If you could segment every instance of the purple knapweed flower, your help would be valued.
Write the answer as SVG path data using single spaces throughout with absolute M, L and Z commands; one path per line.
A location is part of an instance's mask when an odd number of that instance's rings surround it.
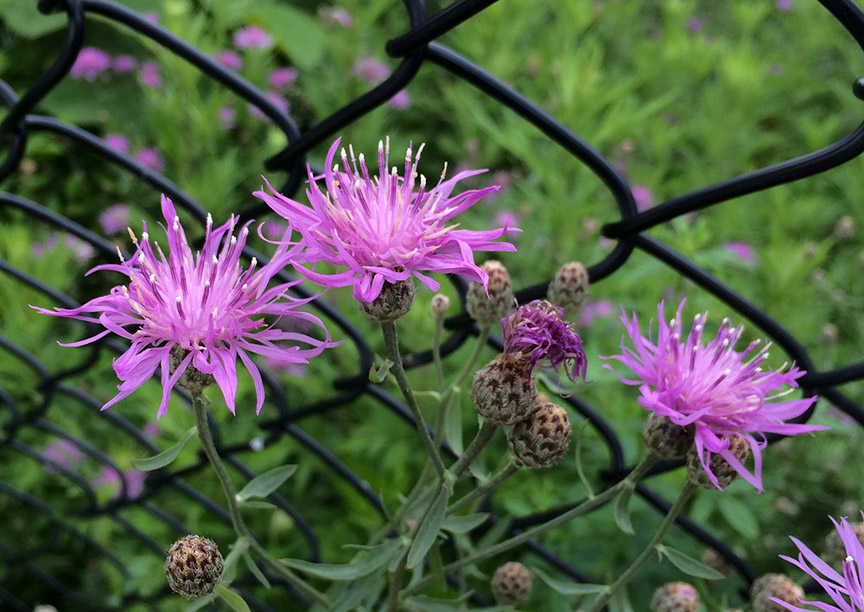
M 212 376 L 223 394 L 230 411 L 234 414 L 237 385 L 237 358 L 245 365 L 254 383 L 257 398 L 256 413 L 260 412 L 263 402 L 263 382 L 249 353 L 302 363 L 333 345 L 324 325 L 315 315 L 295 310 L 314 298 L 298 299 L 286 294 L 299 280 L 266 288 L 274 275 L 291 262 L 293 255 L 288 246 L 280 244 L 270 262 L 258 270 L 255 258 L 246 270 L 240 266 L 240 257 L 248 236 L 250 221 L 243 225 L 237 236 L 233 235 L 237 221 L 235 216 L 215 230 L 208 214 L 203 248 L 194 257 L 172 202 L 162 195 L 162 208 L 170 250 L 167 258 L 158 243 L 152 243 L 145 222 L 141 242 L 132 234 L 136 250 L 131 260 L 94 267 L 88 274 L 100 270 L 117 271 L 130 277 L 129 285 L 112 287 L 109 295 L 96 298 L 77 308 L 50 310 L 35 308 L 42 314 L 68 317 L 103 325 L 106 329 L 92 337 L 65 345 L 74 347 L 89 344 L 112 332 L 131 341 L 131 347 L 112 363 L 121 382 L 116 396 L 103 405 L 103 411 L 128 396 L 152 376 L 160 366 L 163 396 L 157 417 L 166 414 L 170 391 L 189 367 Z M 323 341 L 295 332 L 286 332 L 265 323 L 262 315 L 308 321 L 320 327 L 327 338 Z M 281 341 L 302 342 L 310 346 L 281 346 Z
M 846 551 L 846 557 L 842 564 L 842 575 L 796 538 L 789 536 L 800 551 L 797 559 L 782 555 L 780 557 L 797 567 L 809 575 L 817 582 L 836 605 L 799 600 L 799 602 L 813 607 L 803 608 L 772 598 L 773 602 L 793 612 L 810 612 L 815 609 L 824 612 L 864 612 L 864 547 L 846 518 L 842 517 L 839 525 L 833 517 L 829 517 L 834 524 Z
M 390 69 L 388 65 L 370 56 L 364 56 L 354 63 L 351 69 L 351 73 L 370 83 L 377 83 L 387 78 L 390 73 Z
M 297 69 L 289 67 L 275 69 L 269 74 L 268 81 L 271 86 L 278 89 L 292 84 L 298 79 L 298 73 Z
M 697 33 L 703 29 L 703 20 L 698 17 L 692 17 L 687 20 L 686 25 L 688 31 L 692 33 Z
M 105 135 L 104 139 L 107 146 L 118 153 L 125 154 L 129 151 L 130 144 L 128 138 L 120 134 L 111 133 Z
M 154 62 L 142 62 L 139 67 L 139 79 L 141 83 L 155 89 L 159 89 L 162 85 L 161 70 L 158 64 Z
M 545 300 L 536 300 L 520 307 L 510 315 L 501 320 L 503 331 L 503 352 L 510 355 L 519 353 L 528 358 L 530 363 L 529 378 L 535 367 L 559 370 L 563 365 L 563 372 L 573 383 L 580 377 L 585 380 L 587 365 L 587 357 L 583 350 L 581 338 L 569 322 L 564 319 L 564 309 L 554 305 Z
M 388 100 L 388 105 L 393 108 L 400 109 L 405 109 L 409 107 L 411 103 L 411 99 L 409 94 L 406 89 L 401 89 L 403 90 L 398 91 L 395 95 Z
M 395 167 L 389 172 L 389 143 L 379 142 L 378 155 L 379 170 L 377 176 L 371 177 L 362 153 L 359 157 L 359 166 L 350 147 L 351 157 L 342 149 L 342 169 L 333 163 L 341 139 L 336 139 L 326 156 L 324 176 L 313 176 L 311 167 L 307 166 L 309 186 L 306 192 L 312 208 L 281 195 L 265 180 L 273 195 L 260 190 L 254 193 L 302 234 L 303 254 L 297 261 L 303 263 L 325 262 L 349 268 L 342 273 L 322 274 L 297 265 L 298 271 L 315 282 L 331 288 L 353 285 L 355 300 L 371 303 L 380 294 L 385 282 L 396 283 L 415 276 L 434 291 L 441 285 L 422 272 L 456 273 L 487 286 L 489 276 L 474 263 L 473 251 L 516 251 L 511 243 L 493 241 L 505 233 L 505 228 L 483 231 L 458 229 L 458 223 L 449 223 L 455 217 L 498 188 L 493 186 L 451 195 L 458 181 L 480 174 L 486 170 L 463 171 L 446 181 L 443 174 L 434 188 L 428 189 L 425 176 L 416 173 L 423 145 L 412 162 L 412 148 L 408 148 L 405 159 L 405 175 L 400 177 Z M 321 192 L 317 182 L 323 178 L 327 192 Z
M 86 456 L 78 447 L 78 446 L 69 440 L 61 439 L 49 443 L 43 451 L 44 467 L 46 472 L 52 474 L 56 472 L 55 464 L 65 469 L 70 470 L 85 462 Z
M 224 106 L 219 108 L 218 114 L 219 120 L 224 130 L 228 130 L 234 128 L 236 125 L 236 115 L 234 109 L 229 106 Z
M 131 500 L 137 499 L 143 491 L 147 473 L 133 469 L 122 474 L 122 479 L 126 487 L 126 497 Z M 103 465 L 101 471 L 94 479 L 92 483 L 94 488 L 111 487 L 116 490 L 120 485 L 121 475 L 112 467 L 107 465 Z
M 138 61 L 136 57 L 131 55 L 121 55 L 116 57 L 115 57 L 112 63 L 112 67 L 114 71 L 121 74 L 130 72 L 138 66 Z
M 241 69 L 243 65 L 243 61 L 239 54 L 230 50 L 224 50 L 219 53 L 216 56 L 217 61 L 225 67 L 231 70 L 237 71 Z
M 792 0 L 776 0 L 775 5 L 778 10 L 783 11 L 792 11 L 794 9 Z
M 642 185 L 634 185 L 631 190 L 638 212 L 643 212 L 654 206 L 654 196 L 650 188 Z
M 161 433 L 161 427 L 156 423 L 151 421 L 144 425 L 143 432 L 144 437 L 150 440 L 155 440 Z
M 128 206 L 118 203 L 107 207 L 99 216 L 98 220 L 104 234 L 109 235 L 116 234 L 123 231 L 129 226 L 130 220 L 130 212 Z
M 288 113 L 290 109 L 290 105 L 286 99 L 278 93 L 273 91 L 267 91 L 263 93 L 273 104 L 283 112 Z M 269 119 L 262 110 L 253 104 L 248 105 L 250 115 L 262 119 Z
M 728 242 L 724 243 L 723 248 L 749 265 L 755 265 L 756 262 L 754 249 L 749 243 L 738 241 L 736 242 Z
M 271 36 L 263 29 L 257 26 L 250 25 L 242 28 L 235 33 L 234 38 L 234 44 L 238 49 L 255 48 L 265 48 L 270 46 L 272 42 Z
M 515 212 L 508 210 L 504 210 L 496 213 L 495 218 L 495 223 L 507 229 L 514 227 L 520 222 L 519 216 Z
M 596 318 L 607 317 L 611 315 L 613 307 L 612 303 L 607 300 L 588 300 L 584 306 L 579 316 L 577 323 L 577 327 L 582 328 L 586 328 L 590 326 Z
M 44 243 L 34 243 L 31 248 L 31 252 L 34 257 L 39 258 L 56 249 L 59 239 L 57 232 L 51 232 L 46 239 Z
M 772 401 L 790 393 L 792 389 L 781 390 L 784 386 L 797 387 L 797 380 L 806 373 L 793 365 L 789 371 L 762 371 L 770 343 L 753 353 L 760 341 L 753 341 L 742 353 L 733 349 L 743 332 L 743 326 L 733 327 L 728 319 L 723 320 L 715 338 L 705 345 L 701 339 L 708 313 L 697 314 L 687 337 L 682 332 L 682 311 L 686 300 L 682 300 L 675 317 L 667 324 L 663 315 L 663 301 L 658 306 L 658 331 L 656 343 L 649 337 L 641 334 L 635 312 L 631 321 L 623 311 L 621 317 L 634 348 L 625 347 L 623 336 L 621 342 L 622 354 L 600 358 L 617 360 L 632 370 L 637 380 L 618 377 L 622 383 L 640 386 L 639 404 L 682 427 L 695 427 L 695 448 L 702 466 L 713 484 L 720 488 L 716 477 L 708 466 L 712 455 L 717 453 L 742 477 L 761 491 L 762 450 L 766 445 L 764 433 L 793 435 L 828 429 L 824 426 L 784 423 L 785 420 L 801 415 L 816 401 L 816 397 L 784 401 Z M 754 457 L 754 470 L 751 474 L 729 450 L 729 437 L 737 435 L 745 439 Z
M 73 64 L 70 70 L 70 75 L 74 78 L 84 78 L 88 81 L 92 82 L 103 72 L 109 68 L 111 64 L 111 59 L 109 55 L 100 49 L 93 47 L 84 47 L 80 51 Z
M 164 159 L 155 147 L 144 147 L 134 154 L 133 158 L 141 165 L 146 168 L 160 172 L 165 168 L 165 161 Z
M 160 15 L 155 12 L 148 12 L 143 14 L 147 21 L 154 24 L 158 24 L 160 21 Z
M 65 247 L 70 250 L 74 258 L 80 262 L 85 262 L 91 259 L 95 254 L 95 249 L 92 244 L 75 236 L 75 235 L 66 233 L 64 240 Z

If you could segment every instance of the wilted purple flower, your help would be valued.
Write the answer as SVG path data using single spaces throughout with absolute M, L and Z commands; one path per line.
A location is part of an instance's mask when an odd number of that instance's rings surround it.
M 139 80 L 144 84 L 152 88 L 157 89 L 161 88 L 162 83 L 160 66 L 154 62 L 142 62 L 139 67 Z
M 290 106 L 287 100 L 277 92 L 271 91 L 265 91 L 265 96 L 278 108 L 284 112 L 289 112 Z M 264 112 L 255 105 L 249 104 L 249 115 L 263 119 L 268 119 Z
M 271 86 L 278 89 L 293 84 L 299 75 L 297 69 L 289 67 L 275 69 L 271 72 L 268 78 L 268 80 Z
M 634 185 L 631 190 L 638 211 L 642 212 L 650 208 L 654 205 L 654 197 L 652 191 L 648 187 L 640 185 Z
M 595 318 L 602 317 L 608 317 L 612 312 L 613 306 L 611 302 L 607 300 L 588 300 L 584 306 L 577 322 L 577 327 L 582 328 L 587 328 L 592 324 Z
M 128 206 L 120 203 L 109 206 L 99 216 L 99 222 L 104 234 L 109 235 L 115 234 L 123 231 L 129 226 L 130 220 L 130 212 Z
M 775 6 L 778 10 L 783 11 L 793 11 L 793 5 L 792 0 L 776 0 Z
M 263 29 L 257 26 L 251 25 L 242 28 L 235 33 L 234 38 L 234 46 L 240 49 L 253 48 L 265 48 L 270 46 L 272 42 L 271 36 Z
M 95 80 L 97 76 L 110 67 L 111 63 L 111 59 L 109 55 L 100 49 L 93 47 L 84 47 L 80 51 L 73 64 L 70 70 L 70 75 L 74 78 L 83 78 L 91 82 Z
M 686 300 L 682 300 L 675 317 L 667 324 L 663 315 L 663 301 L 658 306 L 658 331 L 656 344 L 648 337 L 641 335 L 635 313 L 630 321 L 624 312 L 621 318 L 633 344 L 634 349 L 626 348 L 622 337 L 621 354 L 602 358 L 620 361 L 635 373 L 636 381 L 618 377 L 624 384 L 640 386 L 639 404 L 682 427 L 695 427 L 695 448 L 702 466 L 713 484 L 720 488 L 716 477 L 709 466 L 712 454 L 719 454 L 737 473 L 761 491 L 761 451 L 766 445 L 764 433 L 793 435 L 828 429 L 818 425 L 790 424 L 782 421 L 801 415 L 816 401 L 816 397 L 785 401 L 772 401 L 790 393 L 792 389 L 781 390 L 784 386 L 797 387 L 797 380 L 806 373 L 793 365 L 787 373 L 780 370 L 763 372 L 762 367 L 768 356 L 769 343 L 751 355 L 761 341 L 754 341 L 742 352 L 735 351 L 734 346 L 743 333 L 743 326 L 733 327 L 728 319 L 724 319 L 715 338 L 705 345 L 700 342 L 708 313 L 701 313 L 696 316 L 689 334 L 685 338 L 682 329 L 682 311 Z M 754 470 L 752 475 L 729 450 L 730 436 L 740 436 L 747 442 L 754 457 Z
M 237 71 L 241 69 L 243 65 L 242 58 L 236 52 L 229 50 L 224 50 L 217 54 L 216 59 L 226 68 Z
M 520 353 L 529 359 L 530 366 L 529 377 L 534 367 L 558 370 L 562 365 L 564 373 L 573 382 L 580 377 L 585 380 L 587 365 L 587 358 L 583 350 L 580 336 L 564 318 L 564 309 L 554 305 L 545 300 L 536 300 L 520 307 L 510 315 L 502 319 L 504 353 L 509 355 Z
M 161 172 L 165 166 L 165 161 L 164 159 L 155 147 L 144 147 L 134 154 L 133 159 L 146 168 Z
M 824 603 L 798 600 L 802 603 L 813 607 L 803 608 L 772 598 L 773 602 L 793 612 L 810 612 L 815 609 L 824 612 L 864 612 L 864 547 L 846 518 L 842 517 L 839 525 L 833 517 L 829 517 L 834 524 L 846 551 L 846 557 L 842 564 L 842 574 L 838 572 L 795 537 L 790 537 L 800 551 L 797 559 L 782 555 L 779 556 L 794 565 L 812 577 L 837 606 Z
M 118 73 L 126 73 L 131 71 L 138 66 L 138 61 L 136 57 L 131 55 L 121 55 L 114 58 L 112 65 L 113 70 Z
M 213 376 L 233 414 L 237 384 L 236 362 L 238 357 L 248 370 L 255 386 L 257 398 L 256 412 L 260 412 L 263 402 L 263 385 L 260 374 L 249 353 L 302 363 L 334 344 L 321 321 L 313 315 L 294 310 L 312 299 L 297 299 L 286 294 L 299 280 L 266 289 L 273 276 L 292 261 L 293 254 L 286 245 L 279 245 L 269 263 L 257 271 L 255 258 L 246 270 L 240 266 L 240 257 L 249 233 L 247 221 L 235 237 L 236 217 L 215 229 L 208 214 L 204 245 L 194 257 L 172 202 L 162 195 L 162 208 L 170 250 L 167 258 L 158 243 L 152 244 L 145 223 L 141 242 L 132 236 L 137 249 L 130 261 L 97 266 L 90 271 L 113 270 L 130 277 L 129 286 L 115 286 L 108 295 L 96 298 L 77 308 L 51 310 L 36 308 L 42 314 L 62 316 L 104 325 L 106 329 L 95 336 L 63 346 L 83 346 L 113 332 L 131 341 L 131 347 L 112 364 L 121 382 L 119 393 L 101 408 L 106 409 L 128 396 L 152 376 L 160 366 L 163 396 L 157 417 L 165 415 L 171 390 L 189 367 Z M 262 315 L 310 321 L 324 331 L 327 340 L 320 341 L 303 334 L 282 331 L 266 324 Z M 312 347 L 280 346 L 280 341 L 302 342 Z
M 118 153 L 125 154 L 129 151 L 129 141 L 124 135 L 112 133 L 105 135 L 104 139 L 107 146 Z
M 72 441 L 61 439 L 49 443 L 43 451 L 43 458 L 46 462 L 44 467 L 45 471 L 52 474 L 56 472 L 56 468 L 51 463 L 58 465 L 63 468 L 70 470 L 83 463 L 86 459 L 85 454 Z
M 406 89 L 402 89 L 389 99 L 388 104 L 390 107 L 398 109 L 405 109 L 409 107 L 411 103 L 411 99 L 409 94 Z
M 370 83 L 377 83 L 387 78 L 390 73 L 390 69 L 387 64 L 381 62 L 370 56 L 364 56 L 357 61 L 351 68 L 351 73 Z
M 338 7 L 333 7 L 323 6 L 319 8 L 318 13 L 326 25 L 338 25 L 345 28 L 351 28 L 354 24 L 352 17 L 345 9 Z
M 723 246 L 726 251 L 734 255 L 743 261 L 750 265 L 754 265 L 756 261 L 755 258 L 755 253 L 753 248 L 748 242 L 726 242 Z
M 448 224 L 452 219 L 498 187 L 492 186 L 451 196 L 458 181 L 480 174 L 486 170 L 461 172 L 445 182 L 444 175 L 432 189 L 427 189 L 425 176 L 417 174 L 422 145 L 413 160 L 411 147 L 406 152 L 404 177 L 400 177 L 395 168 L 389 172 L 389 143 L 379 142 L 378 154 L 379 170 L 377 177 L 371 178 L 363 155 L 359 155 L 359 167 L 351 147 L 351 162 L 342 148 L 342 169 L 332 163 L 341 140 L 337 138 L 326 156 L 324 176 L 313 176 L 311 167 L 307 166 L 310 187 L 305 191 L 312 208 L 281 195 L 268 183 L 272 196 L 262 190 L 254 193 L 301 232 L 304 251 L 298 261 L 308 263 L 324 262 L 349 268 L 341 273 L 323 274 L 301 267 L 297 269 L 313 281 L 328 287 L 354 286 L 354 299 L 369 303 L 379 295 L 385 282 L 396 283 L 415 276 L 434 291 L 441 285 L 422 272 L 457 273 L 486 286 L 489 278 L 473 261 L 473 251 L 515 251 L 513 244 L 492 242 L 506 233 L 504 228 L 486 231 L 458 230 L 458 224 Z M 319 191 L 318 181 L 323 177 L 327 192 Z M 415 190 L 419 177 L 419 190 Z
M 221 123 L 223 128 L 227 130 L 232 128 L 236 126 L 236 121 L 235 112 L 233 108 L 229 106 L 223 106 L 218 110 L 219 119 Z

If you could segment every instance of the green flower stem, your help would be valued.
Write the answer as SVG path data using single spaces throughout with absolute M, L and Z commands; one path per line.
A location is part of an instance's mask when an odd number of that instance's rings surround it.
M 444 313 L 435 314 L 435 326 L 433 338 L 433 344 L 432 351 L 438 391 L 443 392 L 445 386 L 442 361 L 441 358 L 440 346 L 443 327 Z M 439 427 L 436 427 L 435 433 L 438 434 Z
M 443 463 L 439 452 L 433 442 L 428 430 L 426 422 L 422 415 L 402 364 L 401 356 L 399 350 L 395 323 L 391 321 L 385 321 L 381 323 L 386 347 L 387 357 L 393 364 L 392 371 L 410 409 L 417 428 L 424 445 L 438 474 L 443 477 L 446 468 Z
M 329 602 L 327 598 L 288 568 L 282 565 L 268 553 L 254 537 L 244 522 L 239 505 L 236 490 L 219 456 L 212 438 L 207 419 L 207 412 L 202 395 L 200 390 L 192 390 L 192 407 L 195 414 L 197 429 L 205 454 L 216 472 L 226 498 L 229 511 L 234 529 L 238 537 L 246 537 L 250 543 L 250 551 L 263 563 L 301 593 L 325 608 L 329 608 Z
M 496 474 L 486 483 L 470 492 L 450 506 L 447 511 L 447 515 L 453 514 L 496 488 L 519 470 L 520 468 L 515 458 L 511 458 L 510 462 Z
M 499 427 L 485 420 L 480 427 L 475 437 L 469 445 L 460 456 L 456 463 L 451 466 L 450 471 L 457 480 L 461 475 L 470 465 L 492 438 Z
M 399 608 L 399 596 L 407 565 L 407 560 L 408 552 L 405 550 L 396 569 L 391 573 L 388 594 L 386 612 L 398 612 Z
M 453 572 L 462 568 L 501 554 L 575 518 L 605 504 L 614 498 L 624 487 L 634 486 L 658 459 L 657 455 L 649 454 L 629 475 L 611 487 L 596 495 L 590 497 L 582 503 L 568 511 L 542 524 L 538 525 L 504 541 L 474 553 L 444 566 L 444 572 Z M 434 578 L 428 577 L 417 582 L 405 590 L 404 595 L 408 596 L 421 590 L 432 582 Z
M 612 597 L 638 573 L 652 555 L 687 502 L 699 487 L 688 479 L 687 483 L 676 501 L 665 517 L 663 522 L 649 544 L 631 565 L 602 595 L 594 604 L 588 612 L 600 612 Z

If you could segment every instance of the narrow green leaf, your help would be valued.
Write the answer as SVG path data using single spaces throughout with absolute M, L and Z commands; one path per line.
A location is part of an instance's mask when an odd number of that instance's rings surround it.
M 222 584 L 228 585 L 232 583 L 236 576 L 236 572 L 239 560 L 244 553 L 249 549 L 250 541 L 245 537 L 239 537 L 236 541 L 232 548 L 230 553 L 224 558 L 223 571 L 221 580 Z
M 369 376 L 369 380 L 374 383 L 383 383 L 388 373 L 395 363 L 392 360 L 386 359 L 381 366 L 377 368 L 373 365 L 370 370 Z
M 330 607 L 327 612 L 350 612 L 358 609 L 358 605 L 366 598 L 371 597 L 375 600 L 385 584 L 380 573 L 374 572 L 366 576 L 345 586 L 347 587 L 340 596 L 331 602 Z
M 201 609 L 213 602 L 216 598 L 216 594 L 212 594 L 199 598 L 195 600 L 186 608 L 186 612 L 196 612 Z
M 270 589 L 271 585 L 252 557 L 248 550 L 243 553 L 244 560 L 251 572 L 265 588 Z
M 429 550 L 426 558 L 428 561 L 430 574 L 434 579 L 436 585 L 442 589 L 446 589 L 446 580 L 440 548 L 440 543 L 436 540 Z
M 239 594 L 232 591 L 221 585 L 216 588 L 216 593 L 221 600 L 225 603 L 233 610 L 237 612 L 251 612 L 249 607 Z
M 614 509 L 614 513 L 615 521 L 621 531 L 628 535 L 634 535 L 634 532 L 629 514 L 629 503 L 633 490 L 633 486 L 625 486 L 616 498 Z
M 237 495 L 237 499 L 242 502 L 254 497 L 266 497 L 277 489 L 296 471 L 297 465 L 284 465 L 270 470 L 258 476 L 249 482 Z
M 558 593 L 565 595 L 582 595 L 605 592 L 609 586 L 598 584 L 578 583 L 556 579 L 551 577 L 544 572 L 535 568 L 535 573 L 551 588 Z
M 370 574 L 385 564 L 402 543 L 400 539 L 393 538 L 369 550 L 360 560 L 347 564 L 322 564 L 293 559 L 281 559 L 280 562 L 290 568 L 295 569 L 314 576 L 336 581 L 353 580 Z
M 464 449 L 462 421 L 461 416 L 461 393 L 455 390 L 449 398 L 447 406 L 445 408 L 445 416 L 443 428 L 444 439 L 448 442 L 452 450 L 456 453 L 461 455 Z
M 450 487 L 443 487 L 433 501 L 431 507 L 419 526 L 414 540 L 408 553 L 407 562 L 407 568 L 412 569 L 422 562 L 427 552 L 438 536 L 446 511 L 451 491 Z
M 692 576 L 704 578 L 710 580 L 716 580 L 723 579 L 724 575 L 682 552 L 668 546 L 661 544 L 657 546 L 657 551 L 664 556 L 681 571 Z
M 576 429 L 575 442 L 574 441 L 575 453 L 575 466 L 580 480 L 585 488 L 586 492 L 589 497 L 593 497 L 594 493 L 585 473 L 582 464 L 581 458 L 584 433 L 587 425 L 589 423 L 588 419 L 584 419 Z
M 729 525 L 744 537 L 750 540 L 756 539 L 759 534 L 759 526 L 758 521 L 749 507 L 742 501 L 729 494 L 719 495 L 718 506 L 720 511 Z
M 254 509 L 273 510 L 279 508 L 272 503 L 259 501 L 243 501 L 239 503 L 241 508 L 246 509 Z
M 441 524 L 441 529 L 458 534 L 467 533 L 474 529 L 486 521 L 489 515 L 488 513 L 475 513 L 461 516 L 450 516 L 445 518 Z
M 626 592 L 626 588 L 623 588 L 614 594 L 608 604 L 610 612 L 634 612 L 633 606 L 627 593 Z
M 190 438 L 197 434 L 197 427 L 192 427 L 186 432 L 178 443 L 166 450 L 152 457 L 139 459 L 133 459 L 131 463 L 136 470 L 141 471 L 151 471 L 159 469 L 168 465 L 177 458 Z

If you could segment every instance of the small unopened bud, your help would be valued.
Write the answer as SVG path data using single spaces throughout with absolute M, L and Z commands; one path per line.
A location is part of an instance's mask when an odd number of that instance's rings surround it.
M 651 612 L 698 612 L 700 601 L 698 593 L 693 585 L 683 582 L 673 582 L 666 584 L 655 590 L 650 607 Z
M 392 283 L 385 281 L 380 294 L 370 302 L 359 302 L 361 311 L 371 320 L 382 322 L 393 321 L 407 314 L 411 309 L 415 296 L 415 290 L 412 278 Z
M 842 567 L 842 563 L 846 558 L 848 553 L 839 533 L 836 529 L 832 529 L 825 539 L 825 553 L 824 558 L 827 563 L 838 570 Z M 864 546 L 864 523 L 859 522 L 851 523 L 850 521 L 849 525 L 860 543 Z
M 213 375 L 202 372 L 193 366 L 190 361 L 183 373 L 178 380 L 179 385 L 194 391 L 200 390 L 215 384 L 215 379 Z M 188 355 L 189 351 L 175 344 L 170 351 L 169 372 L 172 375 L 180 365 L 184 358 Z
M 223 571 L 223 559 L 216 545 L 212 540 L 195 535 L 188 535 L 175 542 L 169 550 L 164 565 L 165 572 L 170 588 L 176 593 L 189 600 L 196 599 L 213 592 L 218 585 Z
M 571 436 L 571 427 L 566 410 L 558 405 L 550 402 L 538 403 L 536 410 L 532 416 L 517 424 L 508 432 L 507 441 L 511 451 L 520 465 L 534 469 L 551 467 L 565 455 Z
M 836 237 L 841 240 L 848 240 L 854 237 L 855 231 L 855 221 L 851 216 L 845 215 L 838 220 L 834 232 Z
M 702 563 L 712 569 L 727 577 L 731 574 L 733 568 L 729 561 L 717 550 L 713 548 L 707 548 L 700 559 Z
M 442 294 L 436 294 L 432 299 L 430 305 L 432 312 L 438 315 L 442 315 L 448 311 L 450 307 L 450 299 L 446 295 Z
M 821 331 L 822 340 L 827 344 L 834 344 L 838 340 L 839 334 L 839 330 L 837 326 L 831 323 L 828 323 L 822 326 Z
M 494 599 L 500 604 L 514 606 L 520 604 L 527 600 L 530 595 L 533 583 L 533 579 L 529 570 L 519 562 L 508 562 L 497 569 L 491 581 L 491 587 Z
M 496 260 L 488 260 L 480 266 L 488 275 L 488 298 L 482 284 L 471 281 L 466 298 L 466 308 L 470 316 L 483 327 L 492 326 L 509 314 L 514 302 L 512 287 L 509 274 L 503 264 Z
M 754 612 L 785 612 L 788 608 L 772 601 L 771 598 L 775 598 L 781 601 L 791 604 L 799 604 L 799 599 L 804 598 L 804 591 L 802 587 L 783 574 L 770 573 L 762 576 L 753 582 L 750 589 L 750 596 Z
M 669 417 L 650 411 L 643 430 L 643 439 L 647 447 L 652 450 L 663 459 L 674 459 L 684 457 L 693 444 L 695 433 L 695 427 L 686 428 L 676 424 Z
M 710 490 L 716 490 L 716 486 L 711 481 L 705 472 L 699 459 L 694 445 L 687 454 L 687 471 L 689 479 L 700 487 Z M 720 488 L 724 489 L 739 476 L 737 472 L 719 453 L 712 453 L 709 463 L 709 467 L 717 479 Z M 734 457 L 743 463 L 749 455 L 749 445 L 743 437 L 735 435 L 729 436 L 730 443 L 728 449 Z
M 547 292 L 548 301 L 564 308 L 567 314 L 578 313 L 584 304 L 588 294 L 589 278 L 587 271 L 580 262 L 570 262 L 561 266 L 550 283 Z
M 524 420 L 531 416 L 535 409 L 536 391 L 530 377 L 530 362 L 519 355 L 515 356 L 501 353 L 475 374 L 472 385 L 471 398 L 477 412 L 488 421 L 499 426 L 509 426 Z

